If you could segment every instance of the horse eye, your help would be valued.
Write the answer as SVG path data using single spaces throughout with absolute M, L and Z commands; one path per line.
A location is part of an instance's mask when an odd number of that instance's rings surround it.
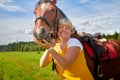
M 56 10 L 52 9 L 51 12 L 54 12 Z

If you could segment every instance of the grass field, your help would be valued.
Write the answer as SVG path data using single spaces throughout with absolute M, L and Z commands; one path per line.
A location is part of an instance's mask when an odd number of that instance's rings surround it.
M 0 80 L 59 80 L 59 79 L 56 73 L 54 72 L 56 71 L 52 71 L 51 68 L 51 64 L 48 66 L 44 68 L 40 68 L 39 65 L 39 60 L 43 52 L 42 52 L 39 54 L 35 52 L 0 52 Z

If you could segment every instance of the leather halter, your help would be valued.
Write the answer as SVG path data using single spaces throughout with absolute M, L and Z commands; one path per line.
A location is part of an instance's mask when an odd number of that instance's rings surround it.
M 49 31 L 54 31 L 54 29 L 56 29 L 59 21 L 60 15 L 61 13 L 63 17 L 66 18 L 66 15 L 56 6 L 52 1 L 48 0 L 41 0 L 40 3 L 41 4 L 47 2 L 49 2 L 55 5 L 56 7 L 57 8 L 56 15 L 54 21 L 54 23 L 52 25 L 50 22 L 46 17 L 42 16 L 40 16 L 35 19 L 35 24 L 37 20 L 40 19 L 44 21 L 50 28 L 51 30 Z

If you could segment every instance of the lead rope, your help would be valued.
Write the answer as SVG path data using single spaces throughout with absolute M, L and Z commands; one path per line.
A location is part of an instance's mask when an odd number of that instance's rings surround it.
M 56 69 L 55 62 L 54 64 L 54 59 L 52 57 L 52 70 L 55 71 Z

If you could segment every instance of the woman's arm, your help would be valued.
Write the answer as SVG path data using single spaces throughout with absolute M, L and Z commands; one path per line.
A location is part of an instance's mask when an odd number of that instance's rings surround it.
M 68 48 L 66 52 L 64 57 L 62 57 L 58 54 L 57 53 L 53 48 L 50 52 L 50 53 L 53 58 L 62 70 L 66 69 L 68 66 L 72 64 L 78 54 L 80 50 L 80 48 L 76 46 L 74 46 L 69 48 Z
M 48 50 L 46 50 L 43 54 L 40 60 L 40 67 L 42 67 L 46 66 L 52 61 L 52 57 L 50 55 Z
M 43 54 L 40 60 L 40 67 L 42 67 L 46 66 L 52 61 L 52 57 L 50 55 L 48 49 L 51 47 L 49 46 L 54 46 L 56 42 L 54 39 L 53 39 L 51 43 L 48 43 L 45 39 L 44 41 L 43 39 L 44 43 L 41 42 L 35 38 L 34 39 L 35 43 L 41 47 L 46 48 L 46 50 Z

